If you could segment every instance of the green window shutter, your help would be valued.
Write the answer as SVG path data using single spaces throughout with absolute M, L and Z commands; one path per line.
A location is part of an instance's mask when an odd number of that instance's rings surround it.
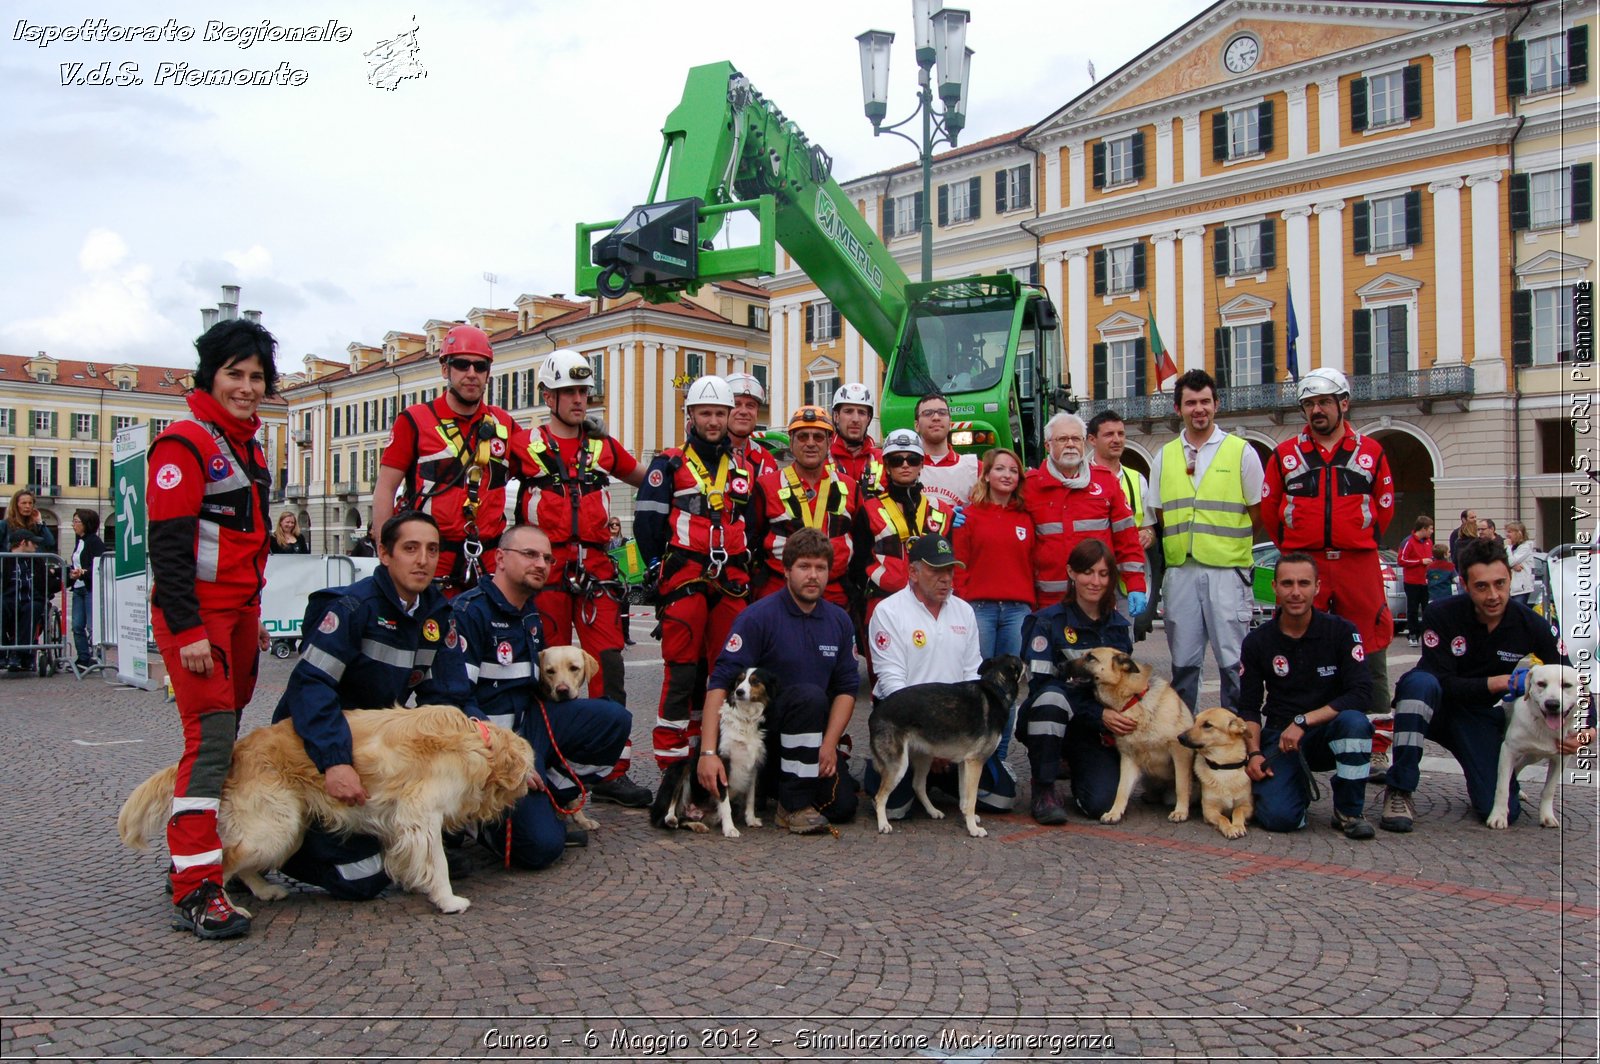
M 1147 387 L 1146 352 L 1146 340 L 1141 337 L 1134 341 L 1134 367 L 1135 371 L 1134 390 L 1134 395 L 1144 395 Z
M 90 459 L 90 487 L 98 487 L 98 472 L 99 458 Z
M 1513 365 L 1518 367 L 1532 365 L 1532 314 L 1533 292 L 1526 290 L 1516 290 L 1511 293 L 1512 299 L 1511 330 L 1512 339 L 1511 346 Z
M 815 308 L 814 304 L 807 304 L 805 308 L 805 317 L 804 330 L 806 342 L 815 342 Z
M 1277 368 L 1275 338 L 1275 327 L 1273 322 L 1269 321 L 1261 324 L 1261 375 L 1260 384 L 1270 384 L 1276 380 Z
M 1259 105 L 1258 116 L 1258 137 L 1260 150 L 1264 153 L 1270 153 L 1273 149 L 1275 141 L 1274 132 L 1274 104 L 1272 100 L 1265 100 Z
M 994 202 L 996 215 L 1003 213 L 1008 209 L 1007 196 L 1007 173 L 1005 169 L 996 170 L 994 175 L 995 189 Z
M 1507 46 L 1507 86 L 1508 98 L 1526 95 L 1526 40 L 1511 40 Z M 1571 53 L 1569 45 L 1569 61 Z
M 1219 390 L 1228 387 L 1229 367 L 1231 348 L 1231 331 L 1226 327 L 1217 327 L 1214 331 L 1214 345 L 1215 365 L 1213 375 Z
M 1214 275 L 1219 276 L 1227 276 L 1230 267 L 1229 232 L 1228 226 L 1220 226 L 1215 230 L 1214 245 Z
M 91 417 L 91 435 L 93 439 L 100 440 L 100 415 L 94 413 Z
M 895 238 L 895 207 L 893 198 L 885 197 L 884 204 L 882 224 L 883 237 L 886 242 Z
M 1510 178 L 1509 201 L 1510 224 L 1514 232 L 1529 229 L 1531 222 L 1530 183 L 1530 176 L 1523 173 L 1513 173 Z
M 1567 42 L 1568 84 L 1573 86 L 1588 83 L 1588 26 L 1577 26 L 1569 29 Z
M 1108 286 L 1107 271 L 1107 252 L 1103 249 L 1099 249 L 1094 252 L 1093 259 L 1093 277 L 1094 295 L 1105 296 Z
M 1093 344 L 1093 398 L 1097 400 L 1105 400 L 1108 396 L 1108 345 L 1104 343 Z
M 1018 208 L 1028 208 L 1032 206 L 1031 195 L 1033 184 L 1031 164 L 1026 164 L 1020 168 L 1018 201 L 1011 206 Z
M 1423 226 L 1421 202 L 1421 194 L 1419 190 L 1413 190 L 1405 193 L 1404 204 L 1405 232 L 1407 245 L 1414 247 L 1421 244 L 1423 239 Z
M 59 416 L 57 412 L 52 411 L 49 415 L 49 436 L 53 438 L 59 438 Z
M 973 221 L 981 217 L 981 179 L 973 176 L 969 181 L 969 216 Z
M 1142 290 L 1146 288 L 1147 282 L 1146 249 L 1144 244 L 1141 242 L 1133 246 L 1133 286 L 1135 290 Z
M 1352 132 L 1364 132 L 1369 126 L 1368 106 L 1368 86 L 1366 78 L 1356 78 L 1350 84 L 1350 119 Z
M 1135 182 L 1142 181 L 1145 176 L 1145 136 L 1143 132 L 1135 133 L 1132 139 L 1132 175 Z
M 1353 204 L 1352 217 L 1352 245 L 1355 254 L 1366 255 L 1370 250 L 1371 245 L 1370 222 L 1370 203 L 1365 200 L 1358 200 Z
M 35 420 L 32 415 L 32 411 L 25 411 L 25 418 L 27 425 L 27 434 L 30 438 L 36 436 L 35 425 Z
M 1570 174 L 1571 210 L 1570 217 L 1574 223 L 1593 221 L 1593 163 L 1583 163 L 1572 166 Z
M 920 231 L 925 218 L 925 207 L 923 192 L 919 191 L 914 194 L 914 221 L 916 229 Z
M 1101 189 L 1106 186 L 1106 145 L 1102 140 L 1092 145 L 1092 183 L 1094 188 Z
M 1222 162 L 1227 160 L 1229 151 L 1228 134 L 1228 117 L 1226 111 L 1217 111 L 1212 118 L 1213 161 Z
M 1357 309 L 1352 312 L 1352 328 L 1353 374 L 1358 377 L 1369 377 L 1372 372 L 1372 311 Z
M 940 185 L 938 189 L 937 204 L 937 225 L 942 228 L 949 225 L 948 208 L 948 186 Z
M 1270 271 L 1276 267 L 1276 236 L 1275 223 L 1269 218 L 1260 222 L 1260 254 L 1262 271 Z
M 1421 67 L 1413 63 L 1404 69 L 1402 76 L 1404 115 L 1408 121 L 1422 118 L 1423 101 Z
M 1403 306 L 1389 308 L 1389 332 L 1388 371 L 1393 373 L 1406 371 L 1409 367 L 1408 348 L 1408 308 Z

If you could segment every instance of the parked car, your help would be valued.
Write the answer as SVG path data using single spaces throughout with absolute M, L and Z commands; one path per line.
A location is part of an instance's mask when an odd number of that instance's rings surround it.
M 1253 545 L 1253 574 L 1252 585 L 1256 623 L 1271 614 L 1275 607 L 1275 595 L 1272 585 L 1273 570 L 1280 555 L 1278 547 L 1269 541 Z M 1380 550 L 1380 570 L 1384 583 L 1387 602 L 1397 624 L 1403 621 L 1407 607 L 1402 574 L 1398 563 L 1396 551 Z

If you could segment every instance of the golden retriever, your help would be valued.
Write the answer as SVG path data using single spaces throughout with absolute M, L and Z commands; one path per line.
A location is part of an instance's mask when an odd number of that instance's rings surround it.
M 356 768 L 369 797 L 364 805 L 348 805 L 327 796 L 322 774 L 313 766 L 290 720 L 253 731 L 235 744 L 218 814 L 224 879 L 237 875 L 259 900 L 280 900 L 288 891 L 261 877 L 296 853 L 313 818 L 332 831 L 374 835 L 383 842 L 385 870 L 401 886 L 424 893 L 444 913 L 467 910 L 470 901 L 453 893 L 440 833 L 495 818 L 525 794 L 536 763 L 529 743 L 505 728 L 476 721 L 450 705 L 412 708 L 347 711 Z M 175 765 L 159 771 L 137 787 L 121 808 L 117 828 L 125 845 L 138 850 L 163 832 L 171 810 L 176 772 Z
M 1193 777 L 1193 752 L 1179 741 L 1179 736 L 1194 724 L 1193 715 L 1173 688 L 1153 675 L 1154 669 L 1113 648 L 1102 647 L 1089 650 L 1070 659 L 1066 667 L 1068 681 L 1090 684 L 1100 705 L 1134 719 L 1134 731 L 1113 737 L 1120 756 L 1119 784 L 1113 806 L 1100 818 L 1103 823 L 1118 823 L 1123 817 L 1135 785 L 1142 776 L 1174 784 L 1175 804 L 1167 819 L 1179 823 L 1189 818 Z
M 547 702 L 559 702 L 588 697 L 591 681 L 600 668 L 597 659 L 577 646 L 566 645 L 546 647 L 539 655 L 539 689 L 541 697 Z M 601 824 L 586 813 L 581 804 L 570 816 L 577 826 L 586 830 L 597 830 Z M 543 726 L 542 720 L 534 726 Z
M 1252 783 L 1247 772 L 1246 723 L 1228 709 L 1219 707 L 1205 710 L 1196 716 L 1194 725 L 1180 736 L 1180 742 L 1198 754 L 1193 768 L 1200 786 L 1203 819 L 1227 838 L 1236 839 L 1246 835 L 1246 822 L 1253 812 Z

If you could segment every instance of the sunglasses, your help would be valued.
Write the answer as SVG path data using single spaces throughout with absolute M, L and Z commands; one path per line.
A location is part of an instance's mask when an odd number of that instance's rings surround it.
M 889 467 L 910 466 L 920 466 L 924 464 L 924 456 L 912 454 L 895 454 L 884 457 L 884 464 Z
M 457 357 L 449 359 L 449 366 L 457 371 L 466 372 L 472 372 L 482 375 L 487 375 L 490 371 L 492 363 L 488 361 Z

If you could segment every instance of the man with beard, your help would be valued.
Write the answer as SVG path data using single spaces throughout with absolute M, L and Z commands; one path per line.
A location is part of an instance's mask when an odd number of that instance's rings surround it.
M 820 406 L 806 405 L 795 411 L 787 425 L 794 462 L 786 468 L 766 474 L 759 481 L 763 510 L 751 541 L 761 543 L 765 570 L 754 592 L 759 598 L 784 587 L 782 560 L 786 538 L 802 527 L 821 530 L 833 545 L 832 568 L 825 594 L 830 602 L 847 609 L 850 602 L 846 582 L 855 550 L 854 537 L 858 504 L 855 486 L 838 472 L 827 457 L 833 433 L 827 413 Z
M 833 395 L 832 412 L 835 433 L 829 455 L 831 461 L 844 477 L 854 485 L 863 499 L 881 490 L 884 478 L 880 451 L 867 432 L 875 411 L 871 389 L 866 384 L 850 383 L 838 389 Z
M 774 456 L 752 437 L 759 420 L 761 407 L 767 403 L 767 394 L 756 377 L 748 373 L 735 373 L 727 376 L 726 380 L 733 394 L 735 404 L 728 418 L 728 432 L 732 456 L 735 462 L 751 470 L 758 479 L 768 473 L 777 471 L 778 464 Z
M 801 528 L 786 540 L 783 552 L 785 586 L 738 615 L 713 669 L 704 707 L 703 739 L 696 771 L 701 784 L 714 794 L 728 785 L 724 766 L 717 753 L 721 707 L 744 669 L 761 666 L 779 677 L 776 695 L 767 706 L 764 718 L 768 751 L 765 773 L 776 776 L 777 826 L 794 834 L 816 834 L 853 818 L 857 805 L 857 783 L 848 771 L 848 746 L 840 747 L 853 713 L 860 678 L 853 657 L 853 626 L 847 614 L 823 596 L 834 564 L 829 538 L 815 529 Z
M 1378 552 L 1379 541 L 1394 515 L 1394 485 L 1383 449 L 1375 439 L 1358 434 L 1347 422 L 1350 387 L 1345 375 L 1334 368 L 1315 368 L 1299 381 L 1297 395 L 1308 424 L 1298 436 L 1279 444 L 1266 464 L 1261 514 L 1266 533 L 1282 552 L 1306 552 L 1316 557 L 1319 579 L 1315 607 L 1350 620 L 1360 635 L 1366 663 L 1373 676 L 1373 713 L 1385 712 L 1388 700 L 1386 650 L 1393 637 L 1393 618 L 1388 607 Z
M 1203 370 L 1195 369 L 1182 374 L 1173 385 L 1174 407 L 1183 424 L 1183 432 L 1159 451 L 1152 468 L 1146 510 L 1163 523 L 1162 546 L 1166 571 L 1162 596 L 1169 605 L 1164 622 L 1173 670 L 1172 684 L 1191 709 L 1196 709 L 1206 645 L 1209 640 L 1220 676 L 1222 706 L 1238 711 L 1240 648 L 1253 613 L 1252 534 L 1263 494 L 1263 473 L 1260 459 L 1243 438 L 1223 431 L 1214 422 L 1217 404 L 1215 380 Z
M 920 482 L 924 459 L 920 440 L 912 430 L 900 429 L 890 433 L 883 443 L 883 461 L 886 472 L 886 483 L 881 495 L 866 501 L 864 511 L 872 548 L 866 567 L 867 602 L 865 619 L 868 625 L 878 604 L 907 586 L 909 577 L 907 556 L 911 543 L 918 537 L 930 532 L 949 537 L 953 531 L 954 509 L 948 502 L 925 493 Z
M 511 435 L 517 426 L 511 414 L 485 402 L 494 355 L 486 332 L 464 323 L 449 330 L 440 348 L 440 364 L 447 388 L 436 400 L 407 407 L 397 418 L 382 456 L 374 488 L 372 530 L 375 534 L 396 511 L 397 493 L 401 496 L 399 510 L 427 513 L 438 522 L 441 536 L 437 576 L 447 597 L 474 586 L 481 576 L 492 572 L 498 539 L 505 526 L 505 500 Z
M 735 401 L 732 390 L 720 376 L 703 376 L 689 385 L 684 406 L 690 425 L 684 445 L 663 450 L 651 463 L 636 505 L 634 527 L 642 557 L 649 567 L 655 590 L 665 668 L 654 736 L 654 755 L 663 770 L 688 758 L 699 730 L 699 711 L 709 671 L 748 595 L 750 556 L 746 517 L 757 488 L 752 471 L 732 458 L 726 428 Z
M 1024 505 L 1036 529 L 1036 543 L 1034 556 L 1037 602 L 1040 609 L 1057 603 L 1068 588 L 1067 559 L 1076 544 L 1086 538 L 1099 538 L 1111 548 L 1117 560 L 1117 574 L 1128 591 L 1128 611 L 1137 616 L 1147 602 L 1144 555 L 1132 511 L 1115 476 L 1109 470 L 1088 461 L 1086 424 L 1075 414 L 1060 411 L 1046 425 L 1047 458 L 1027 474 L 1024 485 Z

